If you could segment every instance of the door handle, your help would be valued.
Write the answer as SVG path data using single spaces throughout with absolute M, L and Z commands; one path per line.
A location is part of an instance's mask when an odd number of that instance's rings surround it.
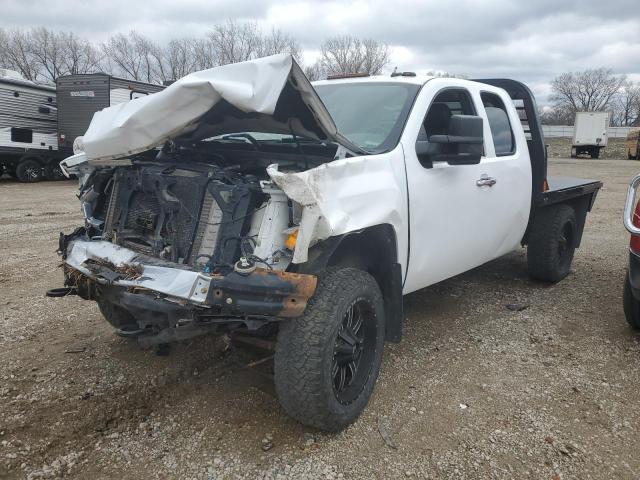
M 476 182 L 477 187 L 487 186 L 491 187 L 497 183 L 497 181 L 495 178 L 487 176 L 488 175 L 483 174 L 480 179 L 479 178 Z

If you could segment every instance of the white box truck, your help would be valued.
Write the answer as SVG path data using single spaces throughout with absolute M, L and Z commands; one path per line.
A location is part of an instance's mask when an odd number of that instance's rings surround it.
M 579 155 L 584 154 L 588 154 L 592 158 L 598 158 L 600 150 L 607 146 L 608 140 L 607 129 L 609 125 L 610 117 L 609 112 L 576 112 L 574 124 L 574 132 L 571 153 L 571 158 L 575 158 Z

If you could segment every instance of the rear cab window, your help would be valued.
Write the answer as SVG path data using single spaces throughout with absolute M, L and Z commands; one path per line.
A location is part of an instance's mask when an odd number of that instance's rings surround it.
M 486 113 L 493 141 L 496 156 L 506 156 L 514 154 L 516 149 L 515 137 L 511 126 L 507 110 L 503 101 L 498 95 L 486 92 L 481 92 L 481 100 Z

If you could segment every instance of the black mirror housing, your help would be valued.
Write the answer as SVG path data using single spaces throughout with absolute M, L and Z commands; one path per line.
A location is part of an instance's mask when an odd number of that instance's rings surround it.
M 480 116 L 464 115 L 452 115 L 449 121 L 449 135 L 431 135 L 428 141 L 416 141 L 416 153 L 422 164 L 428 167 L 432 165 L 432 161 L 445 161 L 451 165 L 467 165 L 479 163 L 483 153 L 483 120 Z

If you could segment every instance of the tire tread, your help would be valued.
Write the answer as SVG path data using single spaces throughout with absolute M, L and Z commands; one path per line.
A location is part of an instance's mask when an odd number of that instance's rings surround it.
M 325 381 L 323 364 L 325 360 L 328 339 L 332 339 L 336 322 L 342 319 L 335 319 L 336 299 L 345 293 L 361 289 L 363 284 L 372 290 L 375 301 L 382 305 L 382 296 L 375 280 L 366 272 L 352 268 L 329 268 L 319 279 L 315 294 L 309 301 L 304 315 L 296 319 L 285 321 L 280 325 L 274 363 L 276 392 L 282 406 L 288 415 L 304 424 L 328 431 L 339 431 L 358 417 L 331 410 L 329 399 L 323 393 Z M 377 377 L 380 361 L 371 373 Z M 368 391 L 366 401 L 372 392 Z M 378 334 L 383 336 L 383 331 Z M 373 390 L 372 384 L 369 390 Z

